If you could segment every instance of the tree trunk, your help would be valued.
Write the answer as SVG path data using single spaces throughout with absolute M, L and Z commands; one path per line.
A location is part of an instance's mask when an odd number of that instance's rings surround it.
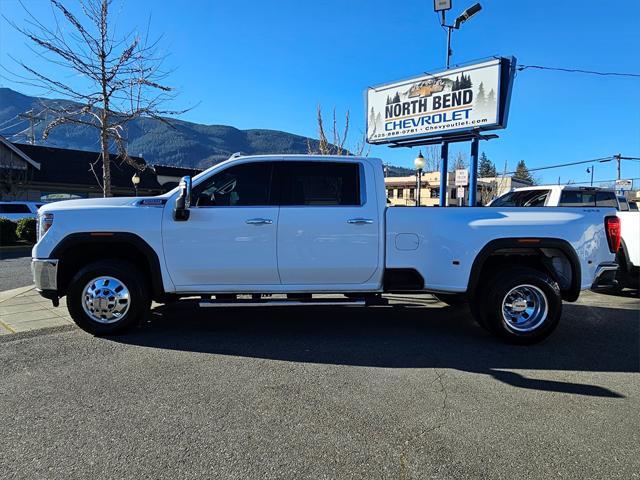
M 110 158 L 109 155 L 109 139 L 105 128 L 103 126 L 101 133 L 101 146 L 103 169 L 103 197 L 112 197 L 111 186 Z

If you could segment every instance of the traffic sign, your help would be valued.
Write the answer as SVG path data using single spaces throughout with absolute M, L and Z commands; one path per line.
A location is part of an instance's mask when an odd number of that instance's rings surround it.
M 462 186 L 467 186 L 469 183 L 469 173 L 467 169 L 456 169 L 455 172 L 455 185 L 459 187 Z

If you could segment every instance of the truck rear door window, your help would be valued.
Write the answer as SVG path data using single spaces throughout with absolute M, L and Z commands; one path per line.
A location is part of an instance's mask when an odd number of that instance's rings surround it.
M 491 204 L 491 207 L 544 207 L 551 190 L 526 190 L 524 191 L 516 191 L 508 193 L 497 199 Z
M 575 190 L 564 190 L 561 195 L 559 205 L 561 207 L 593 207 L 596 205 L 595 200 L 595 192 Z
M 601 191 L 596 193 L 596 206 L 601 207 L 605 207 L 618 208 L 618 205 L 614 191 Z
M 356 163 L 336 162 L 280 162 L 281 196 L 281 205 L 345 206 L 361 205 L 360 165 Z

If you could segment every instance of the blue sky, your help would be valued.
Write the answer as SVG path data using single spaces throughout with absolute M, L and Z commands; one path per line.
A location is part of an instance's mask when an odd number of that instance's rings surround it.
M 120 29 L 144 28 L 151 17 L 151 35 L 163 35 L 162 47 L 170 55 L 166 64 L 175 70 L 167 82 L 180 89 L 179 106 L 198 105 L 181 118 L 207 124 L 226 124 L 241 128 L 270 128 L 311 136 L 316 135 L 315 108 L 320 103 L 328 115 L 335 106 L 339 115 L 349 109 L 352 119 L 352 142 L 356 143 L 365 127 L 363 91 L 365 87 L 443 68 L 446 36 L 432 10 L 433 0 L 335 0 L 307 2 L 298 0 L 246 1 L 195 0 L 179 1 L 113 0 Z M 640 157 L 640 78 L 608 77 L 530 70 L 520 72 L 515 81 L 508 129 L 499 132 L 500 138 L 480 145 L 501 170 L 506 162 L 510 170 L 523 158 L 531 168 L 616 154 Z M 520 64 L 640 73 L 638 24 L 640 19 L 640 3 L 636 0 L 609 2 L 591 0 L 548 2 L 521 0 L 483 0 L 483 10 L 453 35 L 453 64 L 496 55 L 516 55 Z M 9 55 L 24 59 L 33 58 L 22 37 L 2 20 L 0 24 L 0 64 L 13 68 Z M 538 175 L 545 182 L 588 181 L 587 165 L 544 171 Z M 370 153 L 392 164 L 410 166 L 418 151 L 377 146 Z M 19 23 L 26 17 L 15 0 L 0 0 L 0 13 Z M 46 23 L 52 16 L 46 0 L 25 0 L 25 5 Z M 596 180 L 616 178 L 613 162 L 596 165 Z M 640 162 L 623 162 L 622 177 L 640 177 Z M 471 4 L 473 0 L 453 0 L 452 18 Z M 30 94 L 37 92 L 2 78 L 0 84 Z M 468 145 L 460 144 L 451 151 L 468 150 Z M 76 0 L 68 0 L 65 4 L 75 8 Z

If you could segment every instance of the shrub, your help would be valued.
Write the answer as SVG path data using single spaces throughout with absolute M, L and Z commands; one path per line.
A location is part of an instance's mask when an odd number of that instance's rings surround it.
M 32 218 L 22 218 L 17 223 L 16 234 L 19 239 L 32 243 L 36 243 L 36 219 Z
M 17 225 L 12 221 L 6 218 L 0 217 L 0 245 L 9 245 L 15 243 L 17 239 L 16 233 L 16 229 Z

